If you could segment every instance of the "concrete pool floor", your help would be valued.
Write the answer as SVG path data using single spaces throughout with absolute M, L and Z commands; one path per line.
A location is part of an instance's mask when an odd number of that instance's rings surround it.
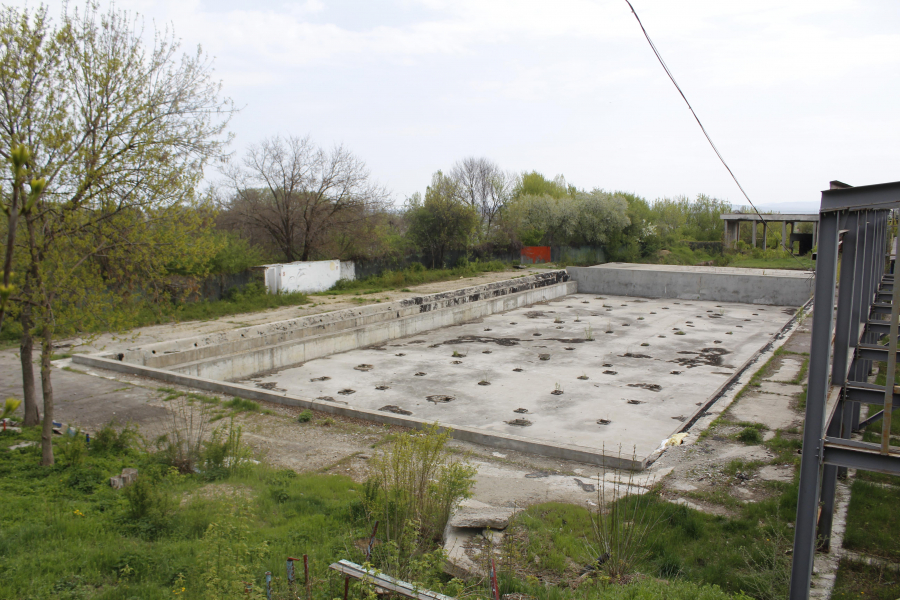
M 472 428 L 554 444 L 604 450 L 605 455 L 615 455 L 621 445 L 623 457 L 646 458 L 711 396 L 789 320 L 795 309 L 758 305 L 574 294 L 556 300 L 489 316 L 478 321 L 444 328 L 368 348 L 333 355 L 251 378 L 244 381 L 297 397 L 344 403 L 357 408 L 394 411 L 443 425 Z

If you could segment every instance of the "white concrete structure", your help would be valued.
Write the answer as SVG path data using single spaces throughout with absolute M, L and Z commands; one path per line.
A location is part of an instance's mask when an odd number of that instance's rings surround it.
M 307 293 L 324 291 L 333 287 L 342 276 L 352 279 L 353 266 L 351 262 L 348 267 L 339 260 L 327 260 L 325 261 L 300 261 L 291 263 L 264 265 L 265 271 L 265 284 L 269 293 L 281 293 L 302 292 Z

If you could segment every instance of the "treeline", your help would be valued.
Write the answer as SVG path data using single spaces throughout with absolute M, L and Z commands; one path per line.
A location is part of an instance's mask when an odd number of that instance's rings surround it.
M 722 239 L 721 213 L 731 211 L 730 203 L 706 196 L 665 198 L 651 201 L 632 193 L 578 188 L 559 176 L 551 179 L 538 172 L 512 173 L 486 158 L 463 158 L 446 171 L 436 171 L 423 193 L 416 192 L 401 205 L 393 204 L 386 190 L 374 184 L 365 165 L 342 146 L 330 151 L 315 146 L 308 138 L 273 138 L 251 148 L 242 160 L 230 166 L 217 195 L 220 211 L 216 226 L 241 250 L 222 249 L 236 257 L 269 257 L 273 260 L 395 260 L 414 254 L 429 256 L 433 266 L 445 266 L 449 253 L 463 251 L 478 256 L 507 255 L 533 245 L 604 247 L 607 255 L 616 260 L 640 260 L 681 241 L 717 241 Z M 236 267 L 239 262 L 220 260 Z

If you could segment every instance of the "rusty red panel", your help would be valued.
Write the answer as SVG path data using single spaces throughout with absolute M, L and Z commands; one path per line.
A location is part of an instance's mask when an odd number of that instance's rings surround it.
M 530 263 L 534 264 L 538 263 L 551 262 L 551 248 L 548 246 L 525 246 L 521 249 L 521 253 L 520 255 L 522 263 Z

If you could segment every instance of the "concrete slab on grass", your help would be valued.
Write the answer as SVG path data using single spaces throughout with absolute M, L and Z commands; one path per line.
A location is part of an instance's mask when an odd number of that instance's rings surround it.
M 790 396 L 752 391 L 745 394 L 730 408 L 730 412 L 736 420 L 749 422 L 762 423 L 772 430 L 788 428 L 800 420 L 799 416 L 789 407 L 792 400 Z

